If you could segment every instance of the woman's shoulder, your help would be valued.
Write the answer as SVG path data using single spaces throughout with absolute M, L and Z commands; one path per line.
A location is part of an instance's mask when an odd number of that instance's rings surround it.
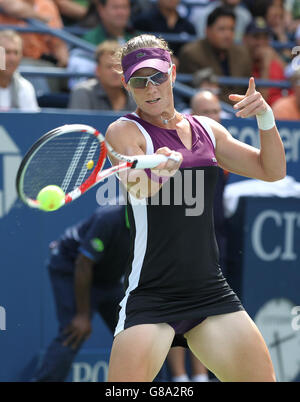
M 134 122 L 128 118 L 131 115 L 126 115 L 119 118 L 110 124 L 106 132 L 106 137 L 108 141 L 113 140 L 128 138 L 128 140 L 133 140 L 136 136 L 140 135 L 140 132 L 138 128 Z

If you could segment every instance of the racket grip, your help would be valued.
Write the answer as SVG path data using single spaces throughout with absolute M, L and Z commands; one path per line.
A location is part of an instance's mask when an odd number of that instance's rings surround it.
M 171 159 L 175 161 L 175 162 L 179 162 L 179 159 L 173 157 L 171 158 L 161 154 L 154 154 L 150 155 L 141 155 L 135 156 L 135 160 L 136 162 L 134 166 L 135 169 L 139 169 L 154 168 L 160 164 L 165 162 L 169 159 Z

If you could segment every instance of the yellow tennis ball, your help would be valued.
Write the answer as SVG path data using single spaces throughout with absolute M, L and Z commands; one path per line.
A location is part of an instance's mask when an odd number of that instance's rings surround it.
M 92 169 L 94 165 L 94 164 L 93 160 L 89 160 L 91 161 L 87 162 L 86 166 L 88 170 Z
M 41 190 L 40 191 L 37 196 L 37 200 L 40 204 L 40 208 L 45 211 L 53 211 L 57 209 L 62 205 L 65 195 L 64 191 L 59 187 L 55 185 L 50 185 L 45 187 Z

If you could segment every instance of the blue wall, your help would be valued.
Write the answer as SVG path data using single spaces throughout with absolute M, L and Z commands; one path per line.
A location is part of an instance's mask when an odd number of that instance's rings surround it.
M 0 324 L 0 381 L 25 381 L 30 379 L 37 363 L 57 329 L 53 299 L 45 267 L 49 242 L 58 237 L 66 227 L 90 215 L 96 206 L 96 187 L 81 198 L 69 206 L 53 213 L 47 213 L 29 209 L 17 200 L 14 186 L 16 171 L 22 157 L 35 140 L 51 129 L 66 123 L 80 123 L 93 125 L 104 132 L 111 121 L 115 120 L 115 114 L 82 113 L 78 114 L 61 111 L 34 114 L 22 113 L 1 113 L 0 132 L 0 243 L 1 250 L 0 287 Z M 285 298 L 295 305 L 300 305 L 298 288 L 300 283 L 299 268 L 299 242 L 300 212 L 298 200 L 259 200 L 242 204 L 243 225 L 238 225 L 237 235 L 240 239 L 243 258 L 239 260 L 242 277 L 240 285 L 245 305 L 253 319 L 261 307 L 271 299 Z M 93 324 L 95 330 L 78 355 L 68 380 L 79 381 L 105 380 L 112 337 L 105 325 L 99 317 L 95 317 Z M 297 215 L 290 217 L 281 215 L 282 228 L 269 219 L 263 227 L 266 250 L 272 250 L 284 241 L 284 227 L 291 231 L 285 236 L 290 236 L 294 243 L 293 260 L 285 260 L 280 253 L 275 260 L 265 261 L 255 254 L 250 236 L 251 228 L 259 214 L 264 210 L 271 207 L 280 214 L 291 211 Z M 300 181 L 299 156 L 299 144 L 300 130 L 295 123 L 281 123 L 280 127 L 287 151 L 288 173 Z M 256 122 L 233 119 L 224 123 L 235 136 L 255 145 L 258 140 Z M 293 223 L 295 230 L 289 228 Z M 236 180 L 232 174 L 231 180 Z

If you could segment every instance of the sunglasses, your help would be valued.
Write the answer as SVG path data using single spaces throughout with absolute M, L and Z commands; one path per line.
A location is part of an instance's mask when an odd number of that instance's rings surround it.
M 153 85 L 154 85 L 158 86 L 167 81 L 170 74 L 172 70 L 172 65 L 171 65 L 167 73 L 159 72 L 153 74 L 153 75 L 146 77 L 131 77 L 128 82 L 132 88 L 137 89 L 143 89 L 147 87 L 150 81 Z

